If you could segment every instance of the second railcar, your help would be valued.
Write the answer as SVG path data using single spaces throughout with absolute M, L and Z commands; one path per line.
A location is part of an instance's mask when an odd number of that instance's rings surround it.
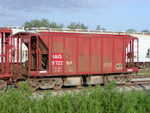
M 138 71 L 138 67 L 134 64 L 134 60 L 138 61 L 138 57 L 135 60 L 134 55 L 136 54 L 138 56 L 138 44 L 135 45 L 135 41 L 138 43 L 138 39 L 134 37 L 126 35 L 109 35 L 99 34 L 77 33 L 71 33 L 49 32 L 31 33 L 25 32 L 21 32 L 14 35 L 14 37 L 22 41 L 18 41 L 17 46 L 17 64 L 15 68 L 18 73 L 15 78 L 17 82 L 24 80 L 26 80 L 27 84 L 35 90 L 36 88 L 47 89 L 51 88 L 58 89 L 64 86 L 79 86 L 84 83 L 89 84 L 101 84 L 106 83 L 111 81 L 115 81 L 118 83 L 124 83 L 129 82 L 131 77 L 131 73 Z M 26 62 L 22 62 L 22 44 L 26 45 L 28 49 L 28 58 Z
M 12 60 L 13 50 L 14 48 L 12 44 L 12 40 L 11 36 L 12 34 L 12 30 L 5 28 L 0 28 L 0 93 L 4 91 L 5 89 L 6 91 L 7 85 L 8 83 L 9 85 L 12 81 L 13 75 L 13 70 L 12 66 L 13 64 Z

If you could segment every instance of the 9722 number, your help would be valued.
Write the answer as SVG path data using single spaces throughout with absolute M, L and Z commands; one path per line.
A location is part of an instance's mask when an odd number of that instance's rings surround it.
M 62 66 L 63 65 L 63 61 L 52 61 L 52 65 L 55 66 Z

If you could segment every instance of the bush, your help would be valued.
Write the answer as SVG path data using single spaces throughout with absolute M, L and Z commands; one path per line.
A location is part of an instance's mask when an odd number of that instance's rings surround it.
M 5 113 L 113 113 L 131 113 L 135 112 L 142 113 L 150 112 L 150 97 L 149 95 L 150 93 L 140 92 L 134 90 L 130 92 L 126 92 L 126 91 L 121 92 L 117 91 L 115 84 L 112 83 L 102 88 L 100 86 L 96 86 L 95 88 L 91 87 L 88 89 L 82 89 L 84 90 L 80 92 L 68 93 L 60 93 L 55 96 L 49 91 L 46 91 L 43 96 L 43 98 L 33 96 L 33 95 L 30 91 L 26 91 L 24 85 L 21 90 L 17 89 L 14 90 L 10 89 L 6 92 L 0 94 L 0 112 Z

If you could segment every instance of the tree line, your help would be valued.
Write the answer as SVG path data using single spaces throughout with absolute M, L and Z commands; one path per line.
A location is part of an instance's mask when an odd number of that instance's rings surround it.
M 56 28 L 64 28 L 64 25 L 62 24 L 58 24 L 55 22 L 51 22 L 47 19 L 43 19 L 39 20 L 37 19 L 33 19 L 35 20 L 26 21 L 23 26 L 26 28 L 35 27 L 41 27 Z M 88 29 L 88 26 L 84 25 L 83 23 L 77 22 L 71 22 L 67 27 L 67 28 L 72 29 Z M 102 29 L 100 25 L 98 25 L 96 29 L 97 30 L 105 30 L 105 29 L 103 26 Z
M 26 28 L 35 27 L 41 27 L 56 28 L 64 28 L 64 25 L 62 24 L 58 24 L 55 22 L 51 22 L 47 19 L 42 19 L 40 20 L 36 19 L 32 19 L 34 20 L 26 21 L 23 26 Z M 67 27 L 67 28 L 72 29 L 88 29 L 88 26 L 84 25 L 83 23 L 77 22 L 71 22 Z M 100 30 L 105 31 L 106 29 L 105 28 L 100 26 L 101 25 L 97 25 L 96 28 L 96 30 Z M 127 29 L 126 32 L 137 32 L 135 29 L 131 28 L 129 29 Z M 148 29 L 144 29 L 142 30 L 140 31 L 142 32 L 150 32 Z

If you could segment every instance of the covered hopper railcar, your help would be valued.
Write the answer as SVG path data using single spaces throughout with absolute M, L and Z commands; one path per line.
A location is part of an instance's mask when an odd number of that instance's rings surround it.
M 133 64 L 135 59 L 134 57 L 135 53 L 138 56 L 138 42 L 137 38 L 131 36 L 125 35 L 109 35 L 99 34 L 77 33 L 72 33 L 50 32 L 43 32 L 35 33 L 21 32 L 14 35 L 15 40 L 17 39 L 17 65 L 14 65 L 13 67 L 17 73 L 14 76 L 14 80 L 18 83 L 23 80 L 34 90 L 38 88 L 45 89 L 53 88 L 55 89 L 59 89 L 63 86 L 80 86 L 85 83 L 88 84 L 104 84 L 108 82 L 115 81 L 118 83 L 125 83 L 130 82 L 131 78 L 131 73 L 138 71 L 138 66 Z M 26 62 L 22 62 L 22 45 L 26 45 L 28 49 L 28 58 Z M 136 57 L 137 62 L 138 61 L 138 57 Z

